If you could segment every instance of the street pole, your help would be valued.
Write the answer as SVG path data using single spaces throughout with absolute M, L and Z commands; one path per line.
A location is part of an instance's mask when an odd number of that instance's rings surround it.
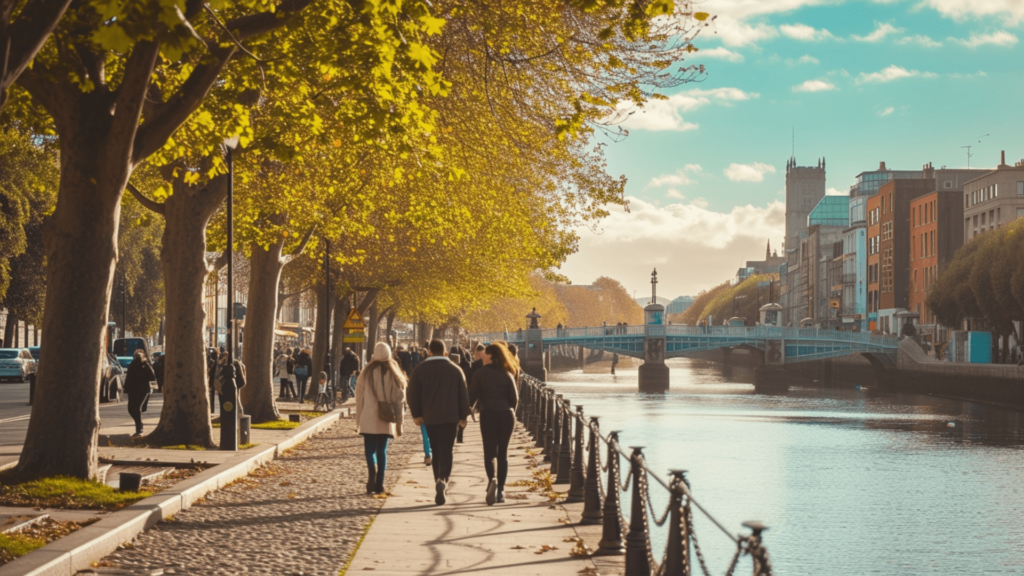
M 228 173 L 226 207 L 227 233 L 227 329 L 227 363 L 224 368 L 225 376 L 222 380 L 221 409 L 221 435 L 220 450 L 238 451 L 238 432 L 239 414 L 235 381 L 234 356 L 236 331 L 234 317 L 233 250 L 233 150 L 238 144 L 238 136 L 225 142 Z
M 122 275 L 123 284 L 122 297 L 122 337 L 127 337 L 127 281 L 126 274 L 124 271 Z
M 326 346 L 325 366 L 329 381 L 333 381 L 333 366 L 331 361 L 332 357 L 331 338 L 332 327 L 331 320 L 332 299 L 330 269 L 330 240 L 325 238 L 325 278 L 326 292 L 325 303 L 327 323 Z M 320 381 L 316 378 L 317 386 Z

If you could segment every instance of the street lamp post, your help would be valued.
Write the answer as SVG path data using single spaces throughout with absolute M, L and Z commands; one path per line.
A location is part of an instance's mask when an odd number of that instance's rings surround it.
M 227 230 L 227 326 L 228 330 L 227 345 L 227 365 L 223 368 L 225 372 L 222 382 L 221 407 L 221 427 L 220 450 L 237 451 L 239 443 L 238 427 L 239 417 L 237 388 L 235 384 L 234 350 L 236 329 L 234 318 L 233 250 L 233 153 L 240 139 L 236 136 L 224 141 L 226 152 L 226 162 L 228 170 L 226 208 Z
M 331 289 L 330 264 L 330 240 L 325 238 L 325 283 L 326 287 L 325 308 L 327 320 L 326 351 L 324 367 L 329 381 L 333 382 L 333 376 L 331 338 L 332 327 L 331 322 L 332 296 Z

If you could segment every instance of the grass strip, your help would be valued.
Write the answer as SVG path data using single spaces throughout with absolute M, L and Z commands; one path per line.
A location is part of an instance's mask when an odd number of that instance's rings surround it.
M 0 504 L 11 506 L 27 506 L 50 508 L 116 510 L 150 496 L 152 493 L 147 491 L 131 492 L 121 492 L 110 486 L 95 481 L 63 476 L 35 480 L 18 484 L 9 484 L 0 486 Z
M 47 540 L 40 538 L 36 538 L 16 533 L 10 534 L 0 533 L 0 550 L 15 558 L 20 557 L 32 551 L 45 546 Z

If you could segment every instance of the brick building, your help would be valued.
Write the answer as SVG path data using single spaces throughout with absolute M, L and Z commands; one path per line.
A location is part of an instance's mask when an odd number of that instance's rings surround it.
M 918 313 L 920 324 L 935 324 L 935 318 L 925 304 L 928 293 L 938 276 L 964 242 L 960 224 L 964 217 L 963 205 L 959 191 L 938 190 L 912 200 L 910 204 L 910 242 L 909 309 Z

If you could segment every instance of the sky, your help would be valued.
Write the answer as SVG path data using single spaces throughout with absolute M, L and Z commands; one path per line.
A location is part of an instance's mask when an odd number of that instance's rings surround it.
M 693 295 L 732 277 L 744 261 L 763 259 L 766 242 L 781 250 L 784 233 L 785 164 L 793 152 L 799 166 L 812 166 L 825 157 L 829 193 L 846 193 L 858 173 L 876 169 L 882 160 L 891 169 L 919 170 L 926 163 L 954 168 L 968 166 L 967 145 L 972 145 L 970 167 L 995 167 L 1003 149 L 1010 165 L 1024 157 L 1024 0 L 703 0 L 696 7 L 716 17 L 693 41 L 698 50 L 684 65 L 704 64 L 708 72 L 701 80 L 664 92 L 670 99 L 651 103 L 625 120 L 629 137 L 606 147 L 610 174 L 627 176 L 628 213 L 618 207 L 594 229 L 580 229 L 580 248 L 560 270 L 575 284 L 589 284 L 602 275 L 614 278 L 639 297 L 650 293 L 650 270 L 658 268 L 658 296 Z

